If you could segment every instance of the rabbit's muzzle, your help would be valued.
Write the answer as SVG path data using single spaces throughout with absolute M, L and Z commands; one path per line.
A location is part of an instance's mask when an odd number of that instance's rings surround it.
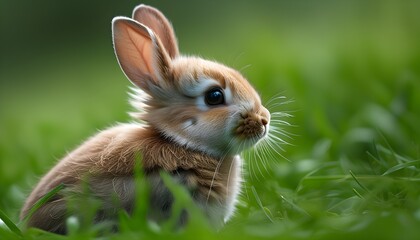
M 267 134 L 268 130 L 269 119 L 269 115 L 266 117 L 265 111 L 264 114 L 249 113 L 241 114 L 241 118 L 239 121 L 238 126 L 236 129 L 236 133 L 240 138 L 251 139 L 259 139 L 263 137 Z

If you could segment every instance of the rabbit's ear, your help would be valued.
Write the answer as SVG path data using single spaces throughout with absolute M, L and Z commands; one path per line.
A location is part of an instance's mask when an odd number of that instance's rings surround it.
M 166 17 L 158 10 L 152 7 L 145 5 L 141 4 L 134 9 L 133 12 L 132 18 L 140 23 L 141 23 L 153 30 L 153 31 L 159 38 L 162 42 L 171 59 L 174 59 L 179 53 L 177 41 L 174 31 L 172 26 Z
M 117 17 L 112 20 L 113 43 L 116 56 L 122 69 L 128 78 L 136 85 L 147 92 L 150 92 L 153 85 L 158 86 L 164 81 L 169 78 L 169 72 L 171 68 L 171 61 L 161 42 L 151 29 L 131 19 L 123 17 Z

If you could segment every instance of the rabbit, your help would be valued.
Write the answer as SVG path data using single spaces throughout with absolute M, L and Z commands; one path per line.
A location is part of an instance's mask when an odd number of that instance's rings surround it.
M 222 64 L 197 57 L 180 55 L 174 30 L 168 19 L 157 9 L 144 5 L 139 5 L 134 9 L 132 18 L 122 17 L 115 17 L 112 22 L 112 35 L 114 51 L 121 69 L 134 86 L 131 103 L 137 111 L 133 115 L 135 122 L 116 125 L 99 133 L 87 140 L 57 163 L 37 184 L 25 202 L 20 215 L 22 219 L 29 214 L 34 204 L 46 194 L 61 183 L 65 187 L 29 216 L 26 225 L 61 234 L 67 234 L 66 219 L 70 216 L 77 215 L 77 207 L 71 209 L 67 206 L 71 198 L 83 194 L 85 187 L 95 199 L 100 199 L 101 205 L 93 220 L 97 223 L 117 218 L 119 208 L 131 214 L 136 201 L 134 176 L 137 158 L 150 188 L 149 203 L 147 218 L 152 221 L 160 222 L 170 217 L 173 196 L 161 179 L 160 171 L 166 172 L 176 182 L 185 187 L 196 205 L 214 226 L 220 227 L 229 220 L 234 212 L 242 182 L 242 166 L 241 152 L 255 145 L 268 135 L 270 123 L 270 113 L 263 105 L 257 92 L 239 72 Z M 179 225 L 183 227 L 188 221 L 188 215 L 185 211 L 179 219 Z

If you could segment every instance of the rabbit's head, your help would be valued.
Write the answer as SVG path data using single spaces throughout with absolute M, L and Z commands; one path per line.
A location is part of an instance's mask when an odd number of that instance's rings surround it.
M 177 144 L 219 157 L 234 155 L 252 146 L 267 135 L 269 129 L 270 113 L 262 104 L 259 96 L 254 89 L 242 75 L 237 71 L 218 63 L 195 57 L 179 56 L 177 41 L 171 25 L 164 15 L 157 10 L 147 6 L 141 5 L 133 11 L 133 19 L 122 17 L 116 17 L 113 21 L 113 40 L 115 52 L 120 65 L 128 79 L 139 88 L 134 95 L 134 105 L 142 112 L 139 117 L 165 137 L 172 140 Z

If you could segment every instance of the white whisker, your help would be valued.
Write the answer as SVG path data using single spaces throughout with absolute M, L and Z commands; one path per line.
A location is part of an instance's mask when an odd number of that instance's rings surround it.
M 212 190 L 212 186 L 213 187 L 216 176 L 218 173 L 220 167 L 224 159 L 225 158 L 221 158 L 216 167 L 215 171 L 213 175 L 209 189 L 206 200 L 206 206 L 207 206 L 209 201 Z
M 276 140 L 281 143 L 287 145 L 289 145 L 289 143 L 281 138 L 275 135 L 270 135 L 268 139 L 272 140 L 270 139 L 272 139 Z

